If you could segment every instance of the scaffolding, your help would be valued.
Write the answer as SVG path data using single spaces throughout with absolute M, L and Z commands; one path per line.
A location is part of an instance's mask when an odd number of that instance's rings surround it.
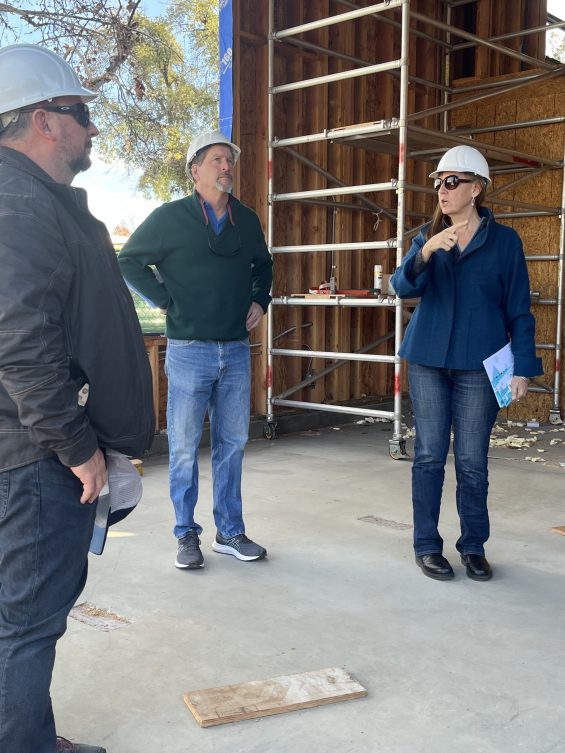
M 423 226 L 413 221 L 424 216 L 408 209 L 407 194 L 419 192 L 433 193 L 432 189 L 406 182 L 408 161 L 436 162 L 448 146 L 470 143 L 485 154 L 493 174 L 508 176 L 511 180 L 487 195 L 487 202 L 507 210 L 494 213 L 497 218 L 560 216 L 559 253 L 526 256 L 529 263 L 557 262 L 557 298 L 545 299 L 532 290 L 533 305 L 556 307 L 555 342 L 535 344 L 538 349 L 555 351 L 552 385 L 534 384 L 529 390 L 551 395 L 550 422 L 561 423 L 560 372 L 562 341 L 565 219 L 565 179 L 561 206 L 555 207 L 503 198 L 505 193 L 546 170 L 563 170 L 564 161 L 480 141 L 482 135 L 502 130 L 565 122 L 565 117 L 544 118 L 484 128 L 466 129 L 449 128 L 449 112 L 537 82 L 541 83 L 565 73 L 565 67 L 534 58 L 502 44 L 503 40 L 565 26 L 563 21 L 550 17 L 550 25 L 527 29 L 486 40 L 451 24 L 452 11 L 462 0 L 445 0 L 437 5 L 445 19 L 435 19 L 412 10 L 410 0 L 388 0 L 360 8 L 348 0 L 332 0 L 350 10 L 285 29 L 275 29 L 275 0 L 269 0 L 268 73 L 268 154 L 269 169 L 267 241 L 273 255 L 321 252 L 331 253 L 333 269 L 335 255 L 356 250 L 385 249 L 395 254 L 395 267 L 400 266 L 408 241 Z M 394 330 L 352 352 L 281 348 L 275 346 L 272 306 L 268 318 L 268 367 L 265 435 L 271 439 L 276 433 L 275 406 L 332 412 L 391 420 L 393 428 L 389 454 L 395 459 L 407 457 L 402 428 L 402 400 L 401 363 L 398 353 L 409 312 L 401 300 L 387 294 L 365 298 L 337 294 L 315 298 L 286 295 L 273 298 L 273 306 L 376 307 L 394 311 Z M 398 83 L 398 111 L 383 120 L 282 137 L 274 132 L 275 98 L 286 92 L 382 73 L 394 76 Z M 381 240 L 295 245 L 276 245 L 274 216 L 276 204 L 283 202 L 311 203 L 329 209 L 378 212 L 396 222 L 396 236 Z M 346 405 L 292 400 L 289 396 L 350 361 L 381 363 L 394 368 L 393 408 L 389 411 Z M 375 64 L 302 40 L 302 34 L 337 24 L 346 24 L 369 16 L 399 35 L 399 58 Z M 300 153 L 300 145 L 325 142 L 392 155 L 398 163 L 395 175 L 385 182 L 350 185 Z M 452 55 L 468 46 L 479 46 L 539 69 L 511 80 L 483 83 L 454 89 L 451 82 Z M 324 56 L 343 59 L 354 65 L 349 70 L 275 85 L 275 45 L 283 44 Z M 280 193 L 276 191 L 274 161 L 279 149 L 323 177 L 331 187 Z M 328 367 L 275 395 L 272 376 L 276 357 L 317 358 L 333 361 Z M 438 46 L 442 56 L 443 81 L 427 81 L 409 74 L 409 42 L 412 34 Z M 411 84 L 436 91 L 440 105 L 409 113 L 409 88 Z M 365 195 L 389 191 L 393 197 L 394 211 L 373 202 Z M 395 355 L 369 354 L 371 350 L 393 339 Z M 418 124 L 441 117 L 442 127 L 436 130 Z M 419 22 L 436 28 L 437 36 L 429 35 L 416 26 Z M 356 204 L 337 199 L 344 197 L 356 198 Z M 452 44 L 453 39 L 464 39 L 464 43 Z

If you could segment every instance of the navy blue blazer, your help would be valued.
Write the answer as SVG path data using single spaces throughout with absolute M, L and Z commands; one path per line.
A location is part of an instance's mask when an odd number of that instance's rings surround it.
M 541 361 L 535 354 L 535 321 L 530 309 L 530 292 L 528 272 L 520 237 L 513 229 L 496 222 L 489 209 L 480 208 L 481 223 L 475 235 L 461 255 L 456 247 L 453 251 L 437 250 L 421 272 L 415 277 L 412 268 L 416 255 L 426 242 L 426 227 L 415 239 L 402 264 L 392 276 L 392 285 L 400 298 L 422 298 L 407 327 L 399 355 L 412 362 L 425 366 L 469 370 L 483 370 L 483 361 L 510 341 L 514 359 L 514 374 L 530 378 L 543 373 Z

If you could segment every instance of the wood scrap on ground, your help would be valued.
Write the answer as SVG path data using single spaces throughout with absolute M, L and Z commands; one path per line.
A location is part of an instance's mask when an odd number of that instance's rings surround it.
M 367 691 L 341 668 L 330 668 L 315 671 L 277 677 L 265 680 L 192 691 L 184 693 L 184 700 L 200 726 L 205 727 L 250 719 L 367 696 Z
M 564 536 L 565 536 L 565 526 L 556 526 L 551 529 L 552 531 Z

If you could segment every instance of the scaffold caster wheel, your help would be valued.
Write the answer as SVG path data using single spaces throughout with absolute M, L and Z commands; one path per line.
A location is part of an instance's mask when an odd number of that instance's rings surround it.
M 561 413 L 559 409 L 551 409 L 549 415 L 549 420 L 550 424 L 557 425 L 563 424 L 563 420 L 561 416 Z
M 392 459 L 396 460 L 409 459 L 406 450 L 406 443 L 404 439 L 398 440 L 391 440 L 389 443 L 389 454 Z
M 277 422 L 272 422 L 266 421 L 264 424 L 264 437 L 267 439 L 272 440 L 276 438 L 276 434 Z

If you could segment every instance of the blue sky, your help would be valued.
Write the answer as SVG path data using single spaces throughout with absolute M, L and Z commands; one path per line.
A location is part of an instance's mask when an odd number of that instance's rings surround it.
M 111 232 L 118 224 L 125 224 L 130 230 L 134 230 L 153 209 L 162 203 L 161 201 L 144 199 L 135 189 L 136 180 L 134 175 L 128 176 L 125 164 L 118 161 L 110 165 L 102 161 L 94 148 L 92 155 L 92 166 L 87 172 L 79 174 L 73 182 L 74 186 L 82 187 L 87 190 L 90 211 L 99 219 L 103 221 Z

